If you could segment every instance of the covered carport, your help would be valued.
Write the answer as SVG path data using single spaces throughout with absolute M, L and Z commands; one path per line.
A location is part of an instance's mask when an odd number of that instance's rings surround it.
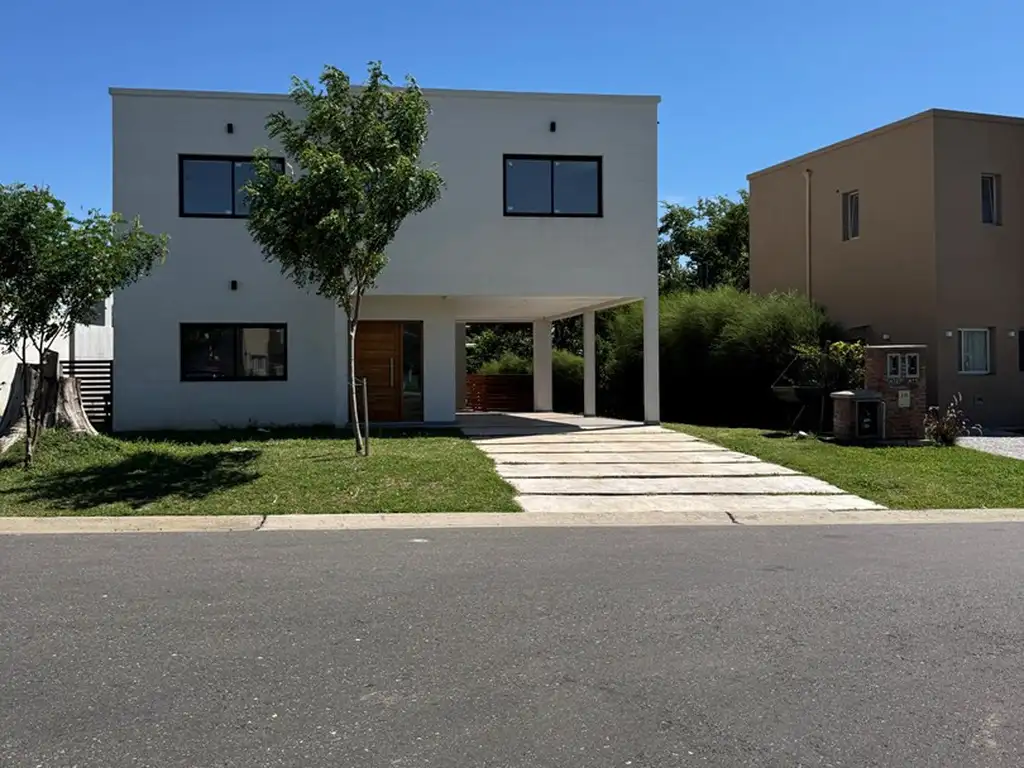
M 658 325 L 658 298 L 624 297 L 451 297 L 456 319 L 455 333 L 456 363 L 456 409 L 461 410 L 466 400 L 466 325 L 474 323 L 532 323 L 533 353 L 533 411 L 546 414 L 553 410 L 552 346 L 552 325 L 554 321 L 581 315 L 583 322 L 584 379 L 583 384 L 583 415 L 589 417 L 596 417 L 597 387 L 596 335 L 595 312 L 639 301 L 643 301 L 644 421 L 649 424 L 657 424 L 660 420 Z

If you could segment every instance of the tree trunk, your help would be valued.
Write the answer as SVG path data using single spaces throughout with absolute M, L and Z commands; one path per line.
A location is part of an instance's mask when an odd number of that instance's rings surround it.
M 28 367 L 25 363 L 21 363 L 24 367 L 22 374 L 23 391 L 22 396 L 22 405 L 25 423 L 25 446 L 24 469 L 28 470 L 31 466 L 33 437 L 32 424 L 34 411 L 32 407 L 35 396 L 35 387 L 30 385 L 30 379 L 34 378 L 29 376 Z M 22 339 L 22 361 L 26 360 L 27 348 L 27 341 Z
M 349 319 L 348 325 L 349 333 L 348 355 L 351 401 L 351 420 L 355 434 L 357 455 L 365 452 L 360 424 L 358 394 L 355 372 L 355 358 L 356 352 L 355 348 L 357 327 L 357 321 Z
M 12 385 L 7 404 L 0 422 L 0 455 L 4 454 L 18 441 L 24 439 L 26 444 L 25 463 L 26 468 L 31 465 L 34 446 L 45 429 L 55 427 L 65 428 L 75 433 L 93 435 L 98 434 L 85 414 L 78 380 L 74 378 L 57 378 L 58 369 L 56 355 L 51 353 L 45 356 L 42 364 L 19 364 Z

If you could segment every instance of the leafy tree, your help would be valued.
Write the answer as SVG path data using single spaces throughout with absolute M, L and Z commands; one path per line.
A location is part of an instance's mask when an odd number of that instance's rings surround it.
M 366 84 L 354 88 L 347 74 L 331 66 L 325 67 L 319 79 L 322 89 L 293 76 L 290 96 L 303 115 L 293 119 L 282 111 L 269 115 L 266 125 L 270 138 L 278 140 L 288 158 L 303 171 L 281 173 L 266 149 L 256 151 L 256 175 L 247 188 L 250 203 L 249 230 L 268 260 L 276 261 L 284 274 L 300 286 L 335 301 L 346 314 L 349 334 L 348 366 L 357 451 L 363 452 L 363 441 L 359 425 L 355 375 L 355 343 L 362 299 L 387 264 L 386 250 L 406 218 L 429 208 L 439 199 L 444 182 L 436 168 L 423 168 L 418 160 L 428 132 L 429 105 L 413 77 L 406 77 L 405 88 L 394 88 L 379 63 L 370 63 Z
M 472 345 L 467 351 L 467 372 L 479 372 L 488 363 L 494 362 L 506 355 L 532 361 L 532 329 L 530 325 L 521 323 L 489 324 L 472 323 L 467 326 L 467 342 Z
M 37 411 L 27 359 L 30 348 L 38 354 L 40 363 L 57 339 L 73 331 L 75 325 L 91 321 L 95 306 L 115 291 L 148 274 L 155 262 L 165 256 L 167 238 L 146 233 L 137 219 L 127 223 L 118 214 L 104 215 L 91 210 L 83 220 L 70 215 L 64 203 L 43 188 L 15 184 L 0 186 L 0 346 L 6 353 L 13 353 L 22 364 L 23 382 L 22 415 L 25 421 L 26 438 L 25 467 L 32 461 L 33 428 L 42 422 L 43 413 Z
M 738 202 L 724 196 L 698 199 L 694 207 L 667 203 L 659 225 L 658 259 L 660 284 L 663 292 L 682 289 L 711 288 L 725 285 L 744 290 L 749 289 L 749 223 L 747 190 L 740 190 Z

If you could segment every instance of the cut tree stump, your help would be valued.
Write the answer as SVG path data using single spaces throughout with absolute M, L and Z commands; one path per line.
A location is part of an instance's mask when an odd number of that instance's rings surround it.
M 23 406 L 25 387 L 25 375 L 27 366 L 29 399 L 33 418 L 33 444 L 45 429 L 56 427 L 67 429 L 76 433 L 93 435 L 98 434 L 86 415 L 82 400 L 79 380 L 73 377 L 59 377 L 59 367 L 56 353 L 49 352 L 41 364 L 18 364 L 0 426 L 0 456 L 5 453 L 27 434 L 27 421 Z

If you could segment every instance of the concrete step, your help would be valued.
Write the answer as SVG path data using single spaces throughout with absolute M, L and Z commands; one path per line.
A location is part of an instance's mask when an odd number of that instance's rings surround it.
M 565 478 L 559 479 L 509 478 L 509 482 L 521 494 L 588 495 L 629 494 L 704 494 L 727 495 L 754 494 L 844 494 L 841 490 L 818 479 L 799 475 L 784 476 L 742 477 L 609 478 Z
M 759 459 L 743 454 L 724 451 L 657 451 L 620 453 L 586 452 L 581 451 L 569 453 L 539 452 L 521 453 L 496 453 L 491 456 L 499 466 L 538 464 L 579 464 L 596 465 L 621 463 L 662 465 L 669 467 L 680 463 L 687 464 L 741 464 L 761 463 Z
M 594 478 L 609 479 L 639 477 L 660 477 L 664 478 L 701 476 L 706 477 L 739 477 L 797 475 L 793 470 L 764 462 L 727 463 L 686 463 L 664 464 L 623 463 L 609 464 L 565 463 L 501 464 L 496 467 L 502 478 Z
M 494 444 L 486 442 L 474 443 L 478 448 L 489 455 L 516 454 L 566 453 L 633 453 L 680 452 L 726 453 L 727 449 L 707 443 L 699 442 L 605 442 L 591 443 L 571 441 L 553 443 L 537 444 Z
M 592 496 L 522 495 L 517 500 L 525 511 L 537 513 L 574 513 L 587 512 L 605 514 L 647 512 L 684 513 L 703 512 L 723 512 L 746 513 L 790 511 L 797 512 L 834 512 L 885 509 L 880 505 L 849 494 L 831 495 L 798 495 L 772 494 L 768 495 L 654 495 L 621 497 L 615 496 Z
M 491 435 L 478 433 L 474 430 L 463 429 L 464 434 L 474 439 L 487 444 L 533 444 L 555 442 L 698 442 L 697 438 L 670 431 L 662 430 L 647 432 L 639 432 L 632 430 L 589 431 L 585 432 L 530 432 L 516 435 L 502 434 Z

